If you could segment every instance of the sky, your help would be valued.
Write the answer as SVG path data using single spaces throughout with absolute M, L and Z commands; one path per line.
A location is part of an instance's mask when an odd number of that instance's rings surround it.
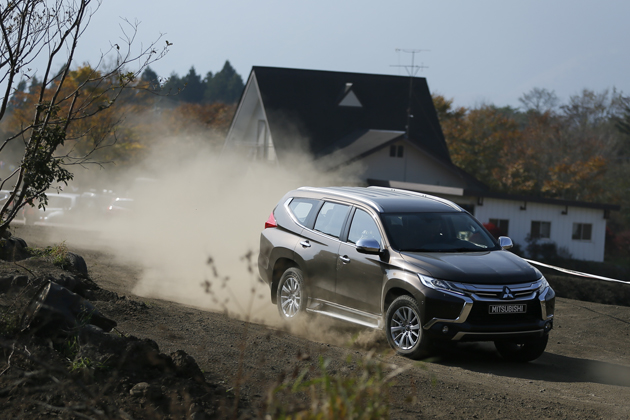
M 415 69 L 418 77 L 425 77 L 432 93 L 442 94 L 461 106 L 474 106 L 486 103 L 519 107 L 519 97 L 535 88 L 544 88 L 555 92 L 562 102 L 586 89 L 598 91 L 615 88 L 628 95 L 630 91 L 630 4 L 627 0 L 525 0 L 517 1 L 495 0 L 424 0 L 356 1 L 236 0 L 226 1 L 204 0 L 153 1 L 103 0 L 85 33 L 76 57 L 77 64 L 96 61 L 110 43 L 118 42 L 123 18 L 140 23 L 135 46 L 146 45 L 159 38 L 158 46 L 172 43 L 167 56 L 150 66 L 162 78 L 174 73 L 183 77 L 193 65 L 199 75 L 219 72 L 227 59 L 246 82 L 253 65 L 392 75 L 407 75 L 412 62 L 425 68 Z M 422 50 L 412 55 L 409 50 Z

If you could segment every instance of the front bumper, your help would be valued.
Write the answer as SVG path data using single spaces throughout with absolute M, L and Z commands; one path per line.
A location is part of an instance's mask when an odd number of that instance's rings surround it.
M 484 290 L 482 286 L 473 286 L 461 293 L 446 291 L 427 293 L 425 299 L 427 311 L 424 318 L 429 320 L 423 326 L 424 332 L 436 339 L 459 341 L 482 341 L 513 340 L 524 341 L 542 337 L 550 332 L 553 327 L 553 322 L 555 306 L 555 293 L 551 287 L 540 288 L 533 284 L 511 285 L 514 290 L 523 291 L 516 297 L 508 300 L 499 298 Z M 527 313 L 511 314 L 491 314 L 489 310 L 490 305 L 514 303 L 527 304 Z M 444 307 L 449 307 L 450 316 L 445 316 Z M 453 311 L 454 307 L 458 307 L 459 311 L 456 315 Z M 459 305 L 453 305 L 456 300 Z

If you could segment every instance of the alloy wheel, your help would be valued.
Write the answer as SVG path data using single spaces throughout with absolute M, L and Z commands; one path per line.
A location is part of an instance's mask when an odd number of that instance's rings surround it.
M 280 297 L 282 310 L 283 314 L 288 318 L 294 317 L 299 312 L 302 296 L 300 284 L 296 278 L 292 277 L 288 277 L 282 286 L 281 295 Z
M 392 338 L 397 347 L 403 350 L 408 350 L 414 347 L 420 338 L 420 323 L 418 314 L 411 308 L 407 306 L 403 306 L 396 310 L 392 318 L 390 330 Z

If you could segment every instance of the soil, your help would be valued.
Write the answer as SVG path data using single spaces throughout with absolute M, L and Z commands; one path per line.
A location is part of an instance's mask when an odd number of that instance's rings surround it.
M 397 419 L 527 419 L 630 419 L 630 308 L 557 297 L 555 325 L 545 354 L 533 362 L 519 365 L 502 360 L 491 343 L 470 343 L 442 349 L 432 361 L 416 362 L 391 353 L 383 334 L 316 319 L 311 321 L 336 336 L 370 337 L 340 345 L 313 338 L 307 326 L 300 334 L 236 319 L 221 313 L 203 310 L 173 302 L 134 296 L 132 292 L 143 267 L 120 263 L 110 252 L 67 245 L 69 250 L 84 257 L 90 278 L 72 273 L 83 281 L 89 301 L 107 318 L 117 321 L 117 327 L 109 334 L 87 326 L 80 334 L 85 345 L 74 355 L 63 351 L 68 336 L 6 335 L 12 340 L 2 340 L 4 351 L 0 364 L 0 407 L 4 418 L 194 418 L 265 418 L 271 395 L 276 404 L 290 410 L 309 407 L 307 395 L 296 393 L 273 393 L 274 386 L 293 379 L 295 374 L 307 369 L 309 377 L 318 374 L 320 358 L 329 360 L 328 373 L 350 378 L 359 371 L 366 358 L 381 361 L 387 373 L 399 370 L 389 386 L 390 417 Z M 39 275 L 55 279 L 68 272 L 47 263 L 30 259 L 16 263 L 0 263 L 0 279 Z M 12 232 L 32 246 L 47 246 L 38 232 L 21 227 Z M 3 308 L 19 308 L 19 299 L 3 294 Z M 89 357 L 101 365 L 69 369 Z

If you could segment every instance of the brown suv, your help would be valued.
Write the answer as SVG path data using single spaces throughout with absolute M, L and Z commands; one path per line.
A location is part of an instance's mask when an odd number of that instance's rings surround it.
M 462 341 L 493 341 L 503 358 L 516 361 L 532 361 L 544 352 L 553 323 L 555 293 L 539 271 L 508 250 L 513 242 L 505 236 L 496 241 L 472 215 L 448 200 L 409 191 L 377 187 L 347 187 L 313 188 L 305 187 L 287 193 L 280 201 L 267 221 L 261 236 L 259 266 L 260 277 L 270 286 L 272 302 L 277 303 L 280 315 L 289 322 L 308 312 L 321 314 L 373 328 L 384 329 L 389 343 L 398 353 L 413 358 L 425 357 L 435 340 Z

